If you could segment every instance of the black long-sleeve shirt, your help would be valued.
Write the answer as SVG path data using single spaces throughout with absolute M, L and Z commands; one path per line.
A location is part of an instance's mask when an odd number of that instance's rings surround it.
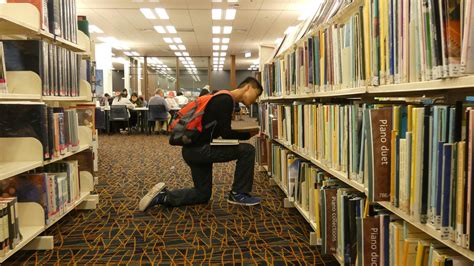
M 231 130 L 231 125 L 232 115 L 234 108 L 234 104 L 233 100 L 231 96 L 226 94 L 222 94 L 213 97 L 208 103 L 204 112 L 202 123 L 203 127 L 203 131 L 195 145 L 201 145 L 210 143 L 214 139 L 220 137 L 227 139 L 233 139 L 246 140 L 250 138 L 250 133 L 246 132 L 239 132 Z M 214 121 L 218 121 L 214 128 L 205 129 L 204 126 Z

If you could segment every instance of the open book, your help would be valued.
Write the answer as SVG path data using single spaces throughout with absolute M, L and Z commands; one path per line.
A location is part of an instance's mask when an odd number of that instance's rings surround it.
M 235 145 L 239 145 L 239 140 L 235 139 L 213 139 L 211 143 L 209 144 L 212 146 L 218 146 Z

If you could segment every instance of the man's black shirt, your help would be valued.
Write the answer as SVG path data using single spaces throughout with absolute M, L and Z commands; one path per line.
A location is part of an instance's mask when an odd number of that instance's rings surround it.
M 250 133 L 246 132 L 237 132 L 232 130 L 231 127 L 232 114 L 234 109 L 234 102 L 231 96 L 226 94 L 222 94 L 213 97 L 208 103 L 205 109 L 202 122 L 203 129 L 202 133 L 196 142 L 196 147 L 205 144 L 209 144 L 212 140 L 216 138 L 221 137 L 225 139 L 233 139 L 246 140 L 250 138 Z M 215 126 L 205 130 L 205 125 L 217 120 L 217 124 Z

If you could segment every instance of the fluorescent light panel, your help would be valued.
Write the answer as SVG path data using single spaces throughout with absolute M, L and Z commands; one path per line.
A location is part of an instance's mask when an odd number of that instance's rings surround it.
M 220 50 L 220 49 L 219 45 L 213 45 L 213 50 L 218 51 L 216 50 Z
M 173 37 L 174 42 L 178 44 L 182 43 L 182 39 L 178 37 L 174 38 Z
M 226 12 L 225 19 L 228 20 L 234 20 L 236 15 L 236 9 L 227 9 Z
M 225 51 L 226 50 L 228 49 L 228 45 L 221 45 L 221 50 Z
M 155 8 L 155 11 L 158 15 L 160 19 L 164 19 L 165 20 L 169 19 L 169 17 L 165 9 L 163 8 Z
M 223 29 L 223 34 L 231 34 L 232 30 L 232 26 L 224 26 Z
M 222 38 L 222 43 L 227 44 L 230 42 L 230 38 Z
M 189 55 L 189 53 L 187 52 L 182 52 L 182 55 L 188 57 Z
M 145 17 L 145 18 L 150 19 L 156 19 L 156 17 L 152 10 L 149 8 L 140 8 L 140 10 Z
M 163 38 L 164 41 L 169 44 L 173 43 L 173 42 L 172 38 Z
M 221 32 L 221 27 L 219 26 L 213 26 L 212 29 L 212 33 L 215 34 L 220 34 Z
M 220 43 L 220 38 L 212 38 L 212 42 L 215 43 Z
M 173 50 L 178 50 L 178 47 L 175 45 L 169 45 L 170 49 Z
M 154 26 L 154 28 L 158 33 L 162 34 L 166 33 L 166 31 L 164 27 L 162 26 Z
M 220 20 L 222 17 L 222 9 L 212 9 L 212 19 L 215 20 Z
M 226 56 L 226 52 L 222 52 L 221 51 L 220 56 L 225 57 Z
M 89 32 L 92 33 L 100 33 L 100 34 L 104 33 L 98 26 L 94 25 L 89 25 Z
M 167 28 L 165 29 L 167 29 L 169 33 L 173 34 L 177 33 L 177 32 L 174 26 L 170 25 L 165 27 Z
M 246 52 L 244 56 L 246 57 L 244 58 L 250 58 L 251 56 L 251 52 Z

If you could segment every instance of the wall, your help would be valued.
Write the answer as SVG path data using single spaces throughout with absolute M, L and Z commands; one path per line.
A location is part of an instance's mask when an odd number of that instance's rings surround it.
M 125 88 L 124 73 L 122 70 L 113 70 L 112 73 L 112 81 L 113 91 L 121 91 Z
M 221 89 L 231 89 L 230 86 L 230 71 L 225 70 L 227 71 L 212 71 L 211 76 L 212 83 L 211 88 L 220 90 Z M 236 77 L 237 85 L 241 82 L 247 77 L 250 76 L 254 77 L 254 73 L 252 71 L 244 70 L 237 70 L 236 73 Z

